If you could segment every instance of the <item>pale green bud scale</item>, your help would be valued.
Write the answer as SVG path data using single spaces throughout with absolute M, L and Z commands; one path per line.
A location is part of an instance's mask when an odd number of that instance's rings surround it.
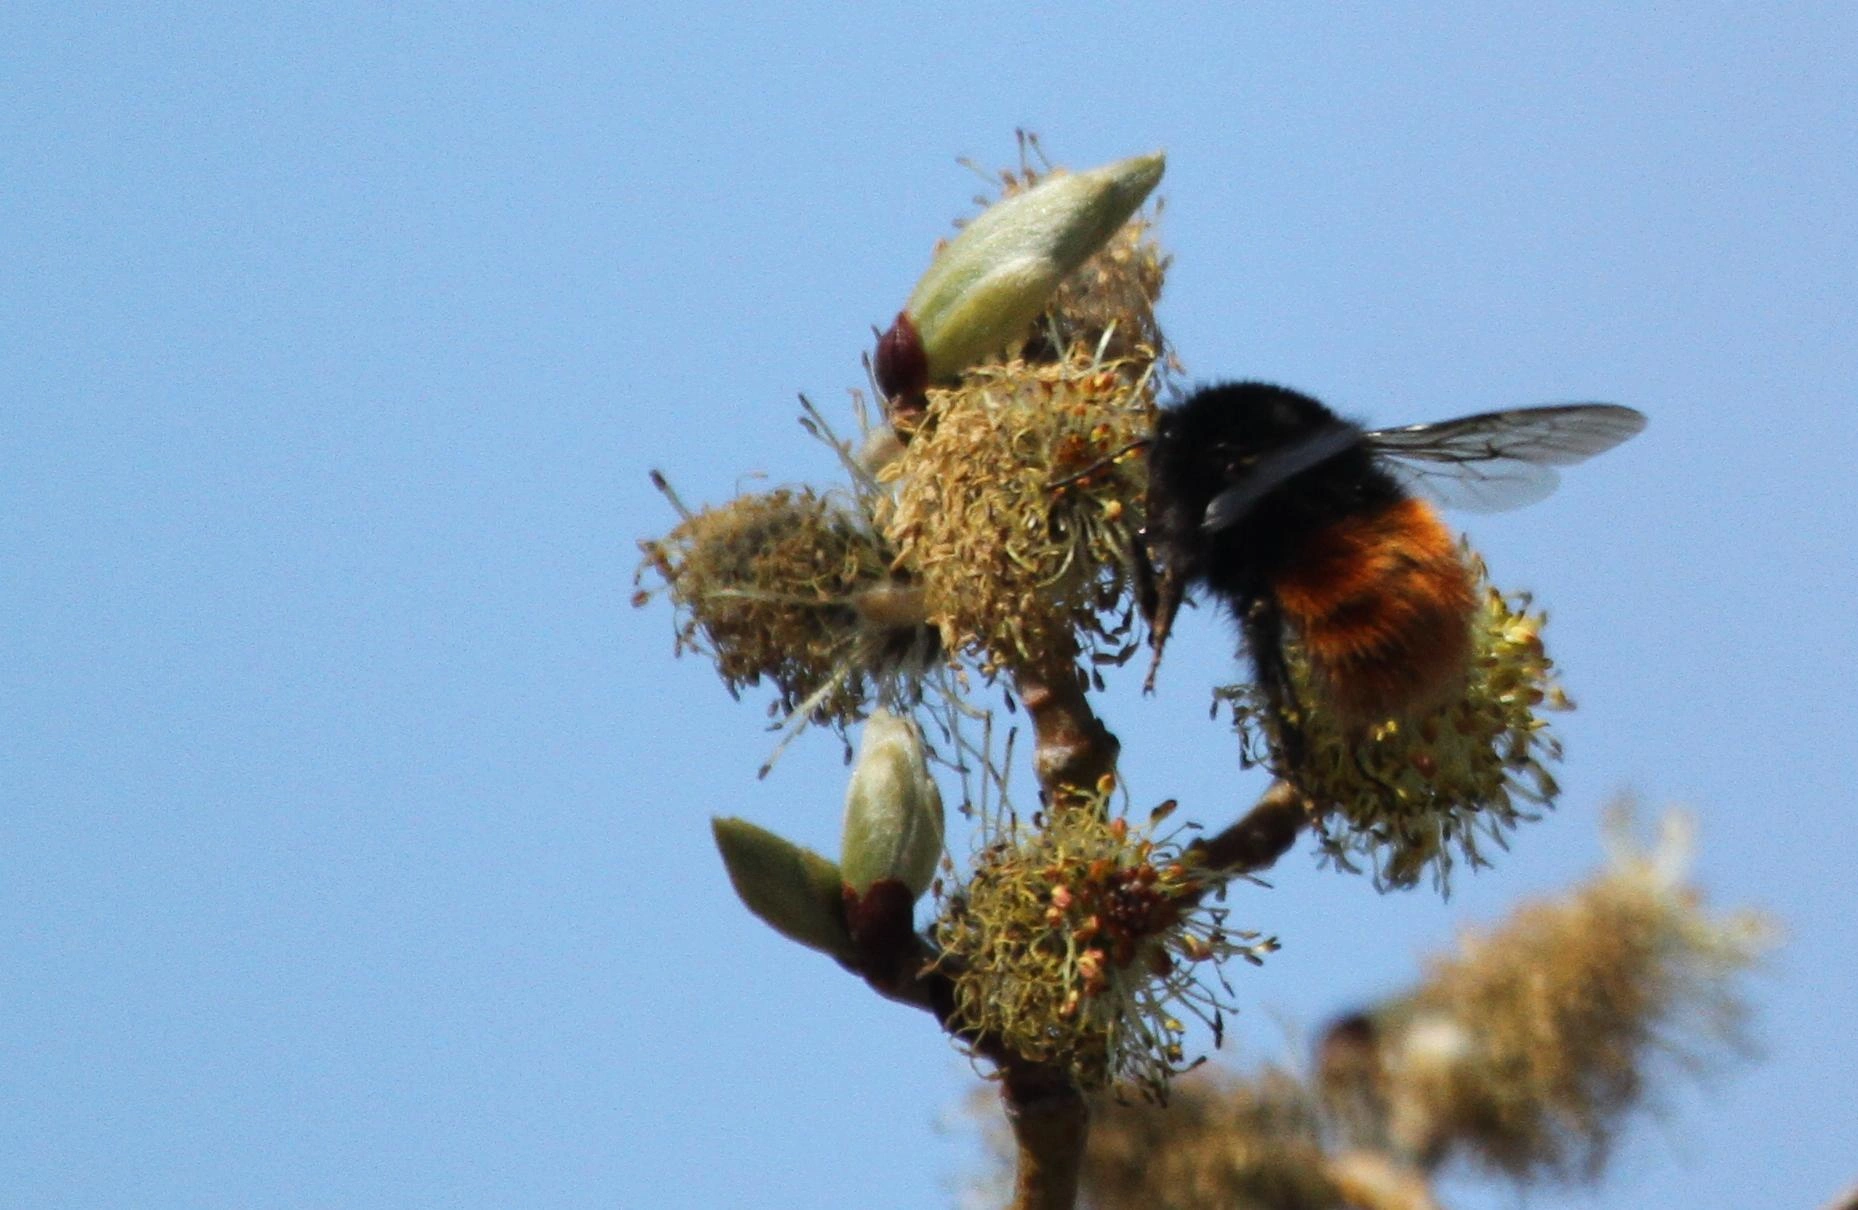
M 940 792 L 928 769 L 922 737 L 913 721 L 881 710 L 867 720 L 847 792 L 840 865 L 846 885 L 861 894 L 883 878 L 900 881 L 917 897 L 930 886 L 943 850 L 944 815 Z
M 912 293 L 905 310 L 921 338 L 931 381 L 946 381 L 1022 336 L 1060 284 L 1103 246 L 1141 205 L 1163 175 L 1165 156 L 1157 153 L 1123 160 L 1093 170 L 1050 177 L 991 206 L 972 221 L 937 256 Z

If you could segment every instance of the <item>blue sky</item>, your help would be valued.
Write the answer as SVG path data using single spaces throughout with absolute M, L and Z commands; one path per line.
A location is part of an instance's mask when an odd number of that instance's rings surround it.
M 0 16 L 0 574 L 0 1184 L 25 1207 L 810 1206 L 946 1206 L 975 1152 L 958 1110 L 974 1077 L 930 1024 L 765 930 L 735 904 L 709 844 L 708 816 L 740 813 L 823 850 L 834 847 L 844 774 L 829 736 L 804 739 L 766 782 L 762 701 L 732 702 L 700 660 L 671 661 L 668 611 L 628 608 L 635 540 L 671 523 L 645 472 L 658 465 L 696 502 L 757 480 L 833 482 L 834 466 L 794 422 L 798 390 L 842 416 L 872 324 L 886 322 L 980 183 L 954 157 L 1005 166 L 1022 125 L 1073 166 L 1166 148 L 1167 328 L 1192 375 L 1276 378 L 1380 424 L 1579 397 L 1637 405 L 1652 427 L 1529 511 L 1468 523 L 1501 582 L 1537 591 L 1572 693 L 1562 807 L 1452 895 L 1380 895 L 1295 853 L 1234 911 L 1286 943 L 1263 970 L 1240 972 L 1236 1059 L 1281 1057 L 1327 1016 L 1402 987 L 1422 950 L 1592 867 L 1601 806 L 1621 790 L 1697 812 L 1711 901 L 1769 907 L 1790 941 L 1749 987 L 1766 1059 L 1670 1090 L 1664 1115 L 1639 1121 L 1600 1190 L 1537 1193 L 1532 1206 L 1817 1206 L 1855 1178 L 1854 789 L 1852 477 L 1858 361 L 1858 11 L 1838 4 L 1751 8 L 1583 5 L 1072 7 L 1038 16 L 975 6 L 713 7 L 649 18 L 616 8 L 17 5 Z M 1230 633 L 1205 609 L 1183 621 L 1156 699 L 1126 677 L 1104 706 L 1139 801 L 1177 795 L 1210 821 L 1258 792 L 1202 693 L 1233 669 Z M 1454 1207 L 1512 1206 L 1507 1190 L 1455 1180 Z

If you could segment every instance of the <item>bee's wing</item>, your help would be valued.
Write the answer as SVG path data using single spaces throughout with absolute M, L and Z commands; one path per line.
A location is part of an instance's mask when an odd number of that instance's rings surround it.
M 1223 490 L 1209 502 L 1201 522 L 1204 531 L 1213 532 L 1225 529 L 1241 520 L 1261 499 L 1296 475 L 1335 456 L 1361 440 L 1361 431 L 1352 424 L 1338 423 L 1320 429 L 1297 441 L 1267 455 L 1246 469 L 1238 481 Z
M 1555 467 L 1573 465 L 1615 446 L 1644 429 L 1647 419 L 1635 409 L 1609 404 L 1568 404 L 1485 413 L 1442 422 L 1371 431 L 1363 437 L 1385 468 L 1405 485 L 1451 507 L 1478 512 L 1500 511 L 1531 503 L 1548 495 L 1560 480 Z

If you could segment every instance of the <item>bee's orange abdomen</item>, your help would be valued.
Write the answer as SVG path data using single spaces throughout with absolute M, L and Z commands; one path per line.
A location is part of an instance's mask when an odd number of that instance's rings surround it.
M 1273 578 L 1272 587 L 1284 618 L 1299 636 L 1327 702 L 1348 724 L 1365 724 L 1437 704 L 1460 690 L 1471 648 L 1470 624 L 1476 602 L 1472 582 L 1453 536 L 1427 503 L 1410 497 L 1385 509 L 1348 517 L 1317 532 L 1301 547 L 1299 557 Z

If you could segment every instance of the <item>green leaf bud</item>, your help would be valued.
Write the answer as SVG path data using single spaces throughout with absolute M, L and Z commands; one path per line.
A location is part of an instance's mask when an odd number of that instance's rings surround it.
M 849 964 L 856 956 L 845 921 L 841 872 L 834 862 L 737 817 L 712 817 L 712 831 L 734 889 L 745 906 L 782 935 Z
M 913 327 L 926 360 L 928 381 L 948 381 L 1023 335 L 1060 284 L 1103 246 L 1142 204 L 1164 173 L 1165 157 L 1159 153 L 1122 160 L 1093 170 L 1050 177 L 993 205 L 974 219 L 936 257 L 910 296 L 902 320 Z
M 944 812 L 939 790 L 928 770 L 921 733 L 911 720 L 880 710 L 867 720 L 848 789 L 841 852 L 841 865 L 846 886 L 861 896 L 880 880 L 895 880 L 907 887 L 913 900 L 924 893 L 930 885 L 943 850 Z

